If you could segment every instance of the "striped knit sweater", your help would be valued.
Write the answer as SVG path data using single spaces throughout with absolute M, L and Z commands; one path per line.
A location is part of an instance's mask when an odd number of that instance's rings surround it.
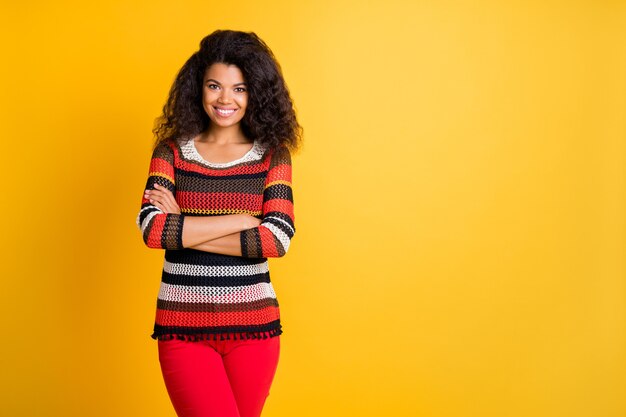
M 175 338 L 187 340 L 265 338 L 282 334 L 278 301 L 271 282 L 267 257 L 284 257 L 295 233 L 293 199 L 291 184 L 292 174 L 290 153 L 286 147 L 268 148 L 255 141 L 251 150 L 237 160 L 225 163 L 207 162 L 198 152 L 191 137 L 161 144 L 153 152 L 145 189 L 154 189 L 154 184 L 158 183 L 172 192 L 180 208 L 181 214 L 165 213 L 143 196 L 136 222 L 148 247 L 165 249 L 163 270 L 156 306 L 156 314 L 152 338 L 164 340 Z M 185 217 L 222 215 L 246 212 L 262 220 L 260 226 L 240 232 L 242 256 L 225 255 L 182 247 L 182 233 Z

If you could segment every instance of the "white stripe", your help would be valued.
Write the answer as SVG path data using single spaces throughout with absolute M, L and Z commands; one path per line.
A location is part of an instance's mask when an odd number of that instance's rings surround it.
M 275 292 L 271 283 L 259 283 L 247 286 L 211 287 L 213 286 L 190 286 L 169 284 L 161 282 L 158 298 L 165 301 L 169 301 L 193 303 L 204 303 L 208 302 L 217 303 L 231 303 L 250 302 L 268 298 L 276 298 Z
M 179 138 L 178 141 L 184 159 L 193 160 L 212 167 L 227 167 L 244 162 L 251 161 L 260 160 L 265 153 L 267 145 L 262 145 L 259 141 L 255 140 L 252 148 L 242 157 L 234 161 L 222 163 L 218 163 L 207 161 L 198 153 L 196 148 L 193 144 L 193 137 L 187 139 L 183 138 Z
M 174 263 L 164 260 L 164 271 L 177 275 L 202 276 L 214 277 L 229 276 L 247 276 L 265 273 L 269 271 L 269 266 L 267 260 L 257 264 L 248 265 L 226 266 L 221 266 L 193 265 L 181 263 Z
M 150 221 L 155 215 L 163 213 L 164 212 L 157 207 L 152 205 L 148 206 L 147 206 L 140 210 L 136 220 L 136 223 L 142 232 L 143 233 Z M 150 209 L 156 209 L 156 210 L 147 215 L 143 222 L 139 225 L 139 220 L 141 215 L 144 211 Z
M 277 238 L 279 240 L 283 247 L 285 254 L 289 248 L 290 240 L 289 236 L 284 233 L 283 231 L 273 224 L 269 223 L 262 223 L 262 225 L 269 229 Z
M 293 232 L 291 233 L 295 233 L 295 231 L 293 227 L 287 222 L 285 220 L 278 217 L 272 216 L 268 216 L 264 218 L 267 219 L 269 219 L 270 218 L 281 221 L 283 223 Z

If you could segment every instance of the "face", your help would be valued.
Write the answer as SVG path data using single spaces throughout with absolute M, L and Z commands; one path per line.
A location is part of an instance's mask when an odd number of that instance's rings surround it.
M 203 83 L 203 106 L 205 111 L 213 124 L 222 127 L 226 127 L 238 125 L 244 115 L 248 100 L 248 91 L 242 73 L 238 67 L 234 65 L 229 65 L 222 63 L 213 63 L 205 72 Z

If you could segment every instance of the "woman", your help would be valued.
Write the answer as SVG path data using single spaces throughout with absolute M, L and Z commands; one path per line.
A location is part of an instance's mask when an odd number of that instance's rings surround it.
M 285 256 L 295 232 L 291 175 L 291 152 L 297 150 L 302 134 L 280 67 L 267 45 L 252 32 L 219 30 L 202 39 L 199 50 L 191 56 L 178 73 L 154 131 L 156 138 L 145 192 L 136 221 L 148 248 L 166 249 L 161 284 L 157 300 L 153 338 L 158 340 L 158 354 L 165 385 L 178 416 L 259 417 L 277 368 L 282 330 L 277 299 L 270 279 L 267 258 Z

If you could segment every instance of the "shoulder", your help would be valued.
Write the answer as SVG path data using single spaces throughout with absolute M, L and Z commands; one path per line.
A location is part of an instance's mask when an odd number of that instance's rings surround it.
M 272 148 L 272 158 L 271 156 L 272 165 L 276 165 L 283 164 L 291 165 L 291 153 L 287 146 L 283 145 L 279 145 L 279 146 Z
M 174 158 L 174 148 L 176 147 L 176 143 L 170 140 L 168 141 L 162 141 L 156 144 L 155 148 L 154 146 L 152 157 L 154 158 L 158 158 L 170 161 Z

